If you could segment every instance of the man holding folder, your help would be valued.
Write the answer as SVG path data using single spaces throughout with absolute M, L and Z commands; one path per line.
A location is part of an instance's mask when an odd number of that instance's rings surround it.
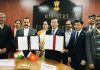
M 51 18 L 51 29 L 46 32 L 47 35 L 53 35 L 64 36 L 64 32 L 60 29 L 58 28 L 59 22 L 58 24 L 58 19 L 57 18 L 53 18 L 52 20 Z M 45 58 L 53 60 L 60 62 L 61 62 L 61 58 L 62 54 L 60 51 L 56 51 L 53 49 L 54 50 L 45 50 Z M 55 44 L 55 41 L 52 42 Z M 54 44 L 53 47 L 54 48 Z

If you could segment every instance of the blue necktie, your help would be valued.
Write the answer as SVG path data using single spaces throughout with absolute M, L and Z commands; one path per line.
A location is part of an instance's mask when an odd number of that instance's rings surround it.
M 76 44 L 78 40 L 78 36 L 79 32 L 77 32 L 75 40 L 75 44 Z

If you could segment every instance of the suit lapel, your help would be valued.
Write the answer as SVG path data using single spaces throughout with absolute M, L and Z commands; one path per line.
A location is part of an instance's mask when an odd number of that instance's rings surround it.
M 28 35 L 29 37 L 31 34 L 31 28 L 29 28 Z
M 78 39 L 84 35 L 82 30 L 80 34 L 79 33 L 79 38 Z
M 55 34 L 55 35 L 59 35 L 59 30 L 58 28 Z
M 23 28 L 21 34 L 22 32 L 22 36 L 24 36 L 24 30 Z

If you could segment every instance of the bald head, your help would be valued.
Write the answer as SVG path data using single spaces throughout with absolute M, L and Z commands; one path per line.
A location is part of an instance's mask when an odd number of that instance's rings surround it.
M 4 13 L 0 13 L 0 24 L 4 24 L 6 16 Z

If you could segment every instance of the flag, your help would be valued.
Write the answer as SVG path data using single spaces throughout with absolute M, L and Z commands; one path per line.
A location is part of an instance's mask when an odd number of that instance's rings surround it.
M 27 57 L 33 62 L 37 60 L 38 58 L 38 56 L 37 56 L 31 52 L 30 51 Z
M 20 58 L 24 57 L 23 51 L 19 51 L 15 53 L 14 56 L 16 58 Z

